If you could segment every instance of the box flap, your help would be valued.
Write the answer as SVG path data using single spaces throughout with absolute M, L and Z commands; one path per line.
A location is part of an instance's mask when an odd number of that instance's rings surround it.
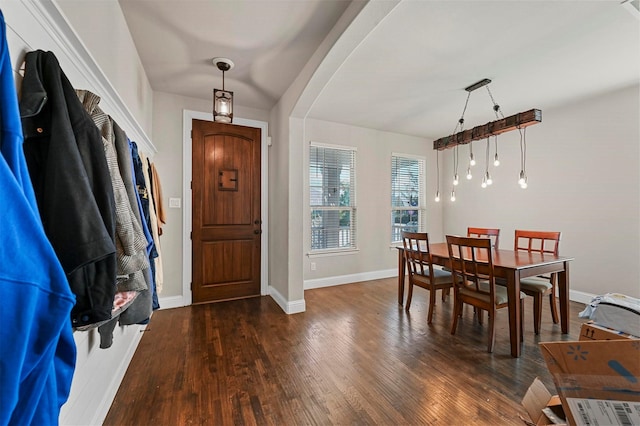
M 523 407 L 524 407 L 533 423 L 540 425 L 552 424 L 547 419 L 542 410 L 546 407 L 552 396 L 543 383 L 537 377 L 530 386 L 523 398 L 522 403 Z

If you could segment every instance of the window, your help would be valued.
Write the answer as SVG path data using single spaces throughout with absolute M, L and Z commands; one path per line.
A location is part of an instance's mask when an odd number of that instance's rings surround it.
M 401 231 L 420 232 L 424 231 L 425 213 L 425 199 L 424 195 L 425 179 L 425 162 L 424 158 L 392 153 L 391 170 L 391 243 L 401 242 Z
M 309 174 L 311 218 L 311 251 L 347 250 L 356 248 L 356 234 L 355 161 L 355 148 L 340 147 L 312 144 L 310 148 Z

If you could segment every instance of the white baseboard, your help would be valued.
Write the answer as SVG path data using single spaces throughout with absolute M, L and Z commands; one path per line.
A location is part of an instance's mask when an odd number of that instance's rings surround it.
M 596 295 L 595 294 L 574 290 L 570 290 L 569 299 L 572 301 L 578 302 L 580 303 L 589 304 L 594 297 L 596 297 Z
M 285 313 L 290 314 L 294 314 L 304 312 L 306 309 L 305 299 L 303 299 L 289 302 L 273 287 L 269 285 L 269 294 L 272 298 L 281 308 Z
M 186 306 L 183 296 L 168 296 L 170 297 L 159 298 L 160 310 L 183 307 Z
M 360 273 L 309 280 L 304 280 L 304 289 L 306 290 L 352 283 L 394 277 L 398 275 L 398 271 L 395 267 L 394 269 L 383 270 Z

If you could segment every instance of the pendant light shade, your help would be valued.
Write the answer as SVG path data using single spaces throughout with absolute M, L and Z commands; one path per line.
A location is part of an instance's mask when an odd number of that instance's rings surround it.
M 225 90 L 224 79 L 225 72 L 228 71 L 234 67 L 234 63 L 230 60 L 226 58 L 214 58 L 213 63 L 218 69 L 222 71 L 222 89 L 213 89 L 213 113 L 214 121 L 225 123 L 232 123 L 233 119 L 233 92 L 231 91 Z

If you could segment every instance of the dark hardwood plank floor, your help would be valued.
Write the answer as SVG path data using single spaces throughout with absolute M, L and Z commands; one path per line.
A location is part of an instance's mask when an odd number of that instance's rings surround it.
M 582 321 L 577 315 L 584 306 L 571 301 L 571 335 L 562 335 L 559 325 L 551 323 L 548 303 L 544 304 L 543 321 L 539 337 L 533 333 L 531 297 L 526 299 L 524 344 L 521 358 L 510 357 L 507 310 L 501 310 L 496 317 L 496 344 L 493 354 L 486 353 L 487 321 L 481 327 L 473 317 L 473 309 L 466 307 L 456 335 L 450 335 L 452 299 L 442 302 L 439 297 L 432 326 L 427 326 L 428 291 L 416 287 L 410 314 L 397 304 L 396 279 L 392 278 L 305 291 L 306 312 L 287 316 L 270 297 L 264 297 L 159 311 L 155 312 L 129 367 L 104 424 L 109 425 L 335 425 L 355 424 L 406 425 L 431 424 L 453 425 L 490 424 L 523 425 L 519 415 L 527 416 L 519 402 L 536 375 L 553 391 L 554 386 L 537 344 L 542 341 L 577 340 Z

